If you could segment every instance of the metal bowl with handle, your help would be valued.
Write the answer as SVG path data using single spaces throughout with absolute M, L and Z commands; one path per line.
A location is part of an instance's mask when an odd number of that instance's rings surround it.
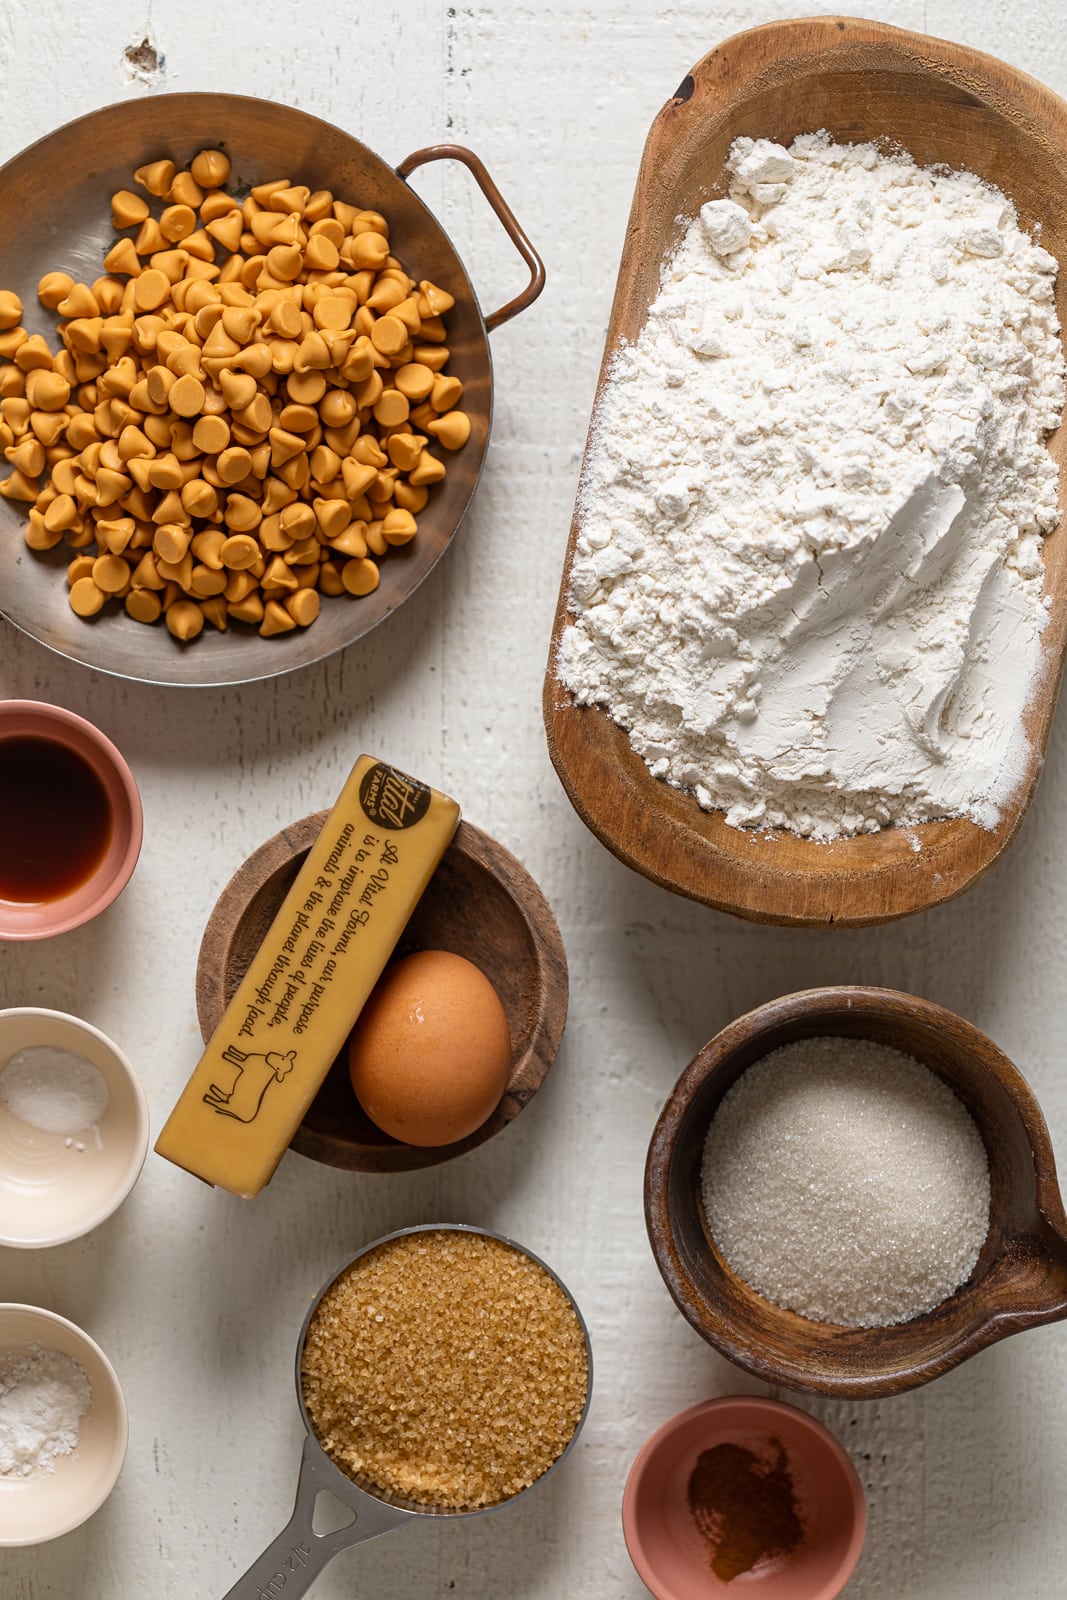
M 0 244 L 0 286 L 18 292 L 25 306 L 24 325 L 56 350 L 55 317 L 36 302 L 36 285 L 46 271 L 61 270 L 90 283 L 104 272 L 103 259 L 113 242 L 109 196 L 130 185 L 135 168 L 164 156 L 184 165 L 202 148 L 224 146 L 232 162 L 232 184 L 253 185 L 282 177 L 382 213 L 389 220 L 391 245 L 411 275 L 445 287 L 457 302 L 447 317 L 450 370 L 464 383 L 463 407 L 472 421 L 469 443 L 447 458 L 448 475 L 432 492 L 414 540 L 382 563 L 380 585 L 370 596 L 329 600 L 311 628 L 268 639 L 237 625 L 218 635 L 212 629 L 185 648 L 162 627 L 147 627 L 109 609 L 89 622 L 70 611 L 64 572 L 72 553 L 63 545 L 42 554 L 25 545 L 26 507 L 0 500 L 0 614 L 53 651 L 101 671 L 146 682 L 199 686 L 232 684 L 271 677 L 324 658 L 365 635 L 396 610 L 431 571 L 450 544 L 470 504 L 484 464 L 492 415 L 492 375 L 488 333 L 536 300 L 545 281 L 542 263 L 478 157 L 460 145 L 440 144 L 414 151 L 394 169 L 352 136 L 300 110 L 248 97 L 208 92 L 153 96 L 96 110 L 44 137 L 0 168 L 0 210 L 33 219 L 33 227 L 7 230 Z M 444 158 L 465 164 L 530 270 L 529 282 L 514 299 L 484 316 L 464 267 L 444 229 L 405 180 L 422 165 Z

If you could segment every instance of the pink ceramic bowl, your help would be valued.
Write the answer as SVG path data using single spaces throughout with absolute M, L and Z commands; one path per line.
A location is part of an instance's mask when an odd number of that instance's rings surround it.
M 625 1487 L 622 1516 L 627 1549 L 640 1578 L 657 1600 L 704 1600 L 741 1593 L 756 1600 L 831 1600 L 840 1594 L 858 1562 L 865 1533 L 866 1509 L 860 1480 L 847 1454 L 830 1433 L 806 1413 L 778 1402 L 745 1395 L 703 1402 L 677 1414 L 651 1436 L 636 1457 Z M 690 1483 L 702 1454 L 727 1446 L 741 1447 L 740 1471 L 733 1460 L 724 1464 L 736 1493 L 747 1462 L 753 1467 L 738 1525 L 732 1530 L 717 1519 L 704 1517 L 710 1532 L 703 1531 L 690 1504 Z M 767 1469 L 775 1469 L 791 1488 L 796 1522 L 787 1553 L 765 1554 L 742 1571 L 735 1568 L 746 1526 L 764 1531 L 774 1516 L 757 1511 L 760 1490 L 768 1485 Z
M 142 807 L 135 780 L 124 758 L 108 738 L 89 721 L 61 707 L 36 701 L 0 700 L 0 741 L 16 738 L 42 739 L 61 745 L 82 759 L 104 787 L 110 812 L 110 832 L 102 855 L 90 874 L 58 897 L 35 900 L 0 898 L 0 940 L 44 939 L 77 928 L 107 908 L 125 887 L 139 855 L 143 829 Z M 64 840 L 56 838 L 56 850 L 61 853 Z

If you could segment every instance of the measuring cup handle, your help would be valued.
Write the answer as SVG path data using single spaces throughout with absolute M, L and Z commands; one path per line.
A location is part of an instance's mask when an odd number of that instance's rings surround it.
M 530 282 L 521 293 L 485 319 L 487 331 L 491 331 L 516 315 L 536 300 L 545 285 L 545 269 L 542 261 L 481 161 L 474 153 L 465 147 L 453 144 L 438 144 L 417 150 L 400 163 L 395 170 L 403 180 L 418 167 L 431 161 L 449 159 L 457 160 L 467 167 L 513 243 L 531 271 Z
M 322 1489 L 339 1498 L 336 1474 L 325 1466 L 317 1445 L 309 1438 L 305 1440 L 292 1518 L 226 1595 L 223 1600 L 271 1600 L 282 1593 L 289 1600 L 305 1595 L 327 1564 L 339 1551 L 397 1528 L 410 1518 L 410 1513 L 387 1506 L 356 1490 L 359 1502 L 350 1506 L 357 1513 L 353 1522 L 340 1529 L 319 1536 L 313 1528 L 315 1502 Z

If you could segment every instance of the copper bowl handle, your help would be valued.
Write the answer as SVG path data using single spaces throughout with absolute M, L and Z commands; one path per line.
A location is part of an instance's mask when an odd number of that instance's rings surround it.
M 530 281 L 518 295 L 484 320 L 487 331 L 491 331 L 512 318 L 536 300 L 545 285 L 545 269 L 542 261 L 481 161 L 471 150 L 455 144 L 437 144 L 415 151 L 396 167 L 397 174 L 404 180 L 418 167 L 434 160 L 455 159 L 467 167 L 517 250 L 530 269 Z

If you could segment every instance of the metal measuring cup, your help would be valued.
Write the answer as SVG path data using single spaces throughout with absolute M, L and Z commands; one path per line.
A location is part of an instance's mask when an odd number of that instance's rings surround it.
M 347 1260 L 321 1287 L 304 1319 L 296 1349 L 295 1372 L 297 1398 L 306 1431 L 293 1512 L 287 1524 L 225 1596 L 223 1600 L 270 1600 L 284 1592 L 285 1600 L 296 1600 L 305 1594 L 330 1560 L 340 1551 L 426 1517 L 454 1520 L 484 1514 L 515 1502 L 553 1473 L 578 1439 L 588 1412 L 592 1383 L 592 1356 L 587 1325 L 567 1287 L 536 1254 L 505 1235 L 464 1224 L 428 1224 L 402 1229 L 370 1242 Z M 359 1259 L 386 1243 L 419 1232 L 465 1232 L 496 1240 L 520 1252 L 545 1271 L 566 1296 L 582 1331 L 586 1351 L 587 1373 L 585 1401 L 575 1429 L 563 1451 L 538 1479 L 506 1499 L 487 1506 L 454 1512 L 412 1502 L 352 1479 L 331 1460 L 317 1440 L 304 1401 L 301 1374 L 304 1346 L 309 1326 L 325 1294 Z M 354 1520 L 335 1530 L 317 1535 L 313 1526 L 316 1501 L 324 1490 L 354 1513 Z

